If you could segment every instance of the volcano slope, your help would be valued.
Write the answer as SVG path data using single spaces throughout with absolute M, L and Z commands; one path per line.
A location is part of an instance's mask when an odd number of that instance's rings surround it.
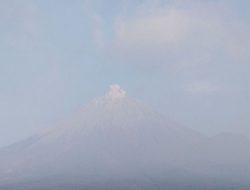
M 27 190 L 46 189 L 142 189 L 186 189 L 250 189 L 250 166 L 250 140 L 246 137 L 233 134 L 222 134 L 209 138 L 199 133 L 169 121 L 159 114 L 151 110 L 137 101 L 127 97 L 126 92 L 117 85 L 112 85 L 106 95 L 93 100 L 74 116 L 45 132 L 33 136 L 23 141 L 4 148 L 0 150 L 0 188 L 14 190 L 23 189 Z

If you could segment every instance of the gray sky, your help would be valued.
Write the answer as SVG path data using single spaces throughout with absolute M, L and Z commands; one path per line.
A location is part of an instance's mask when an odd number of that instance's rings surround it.
M 187 126 L 208 134 L 215 134 L 222 131 L 229 131 L 240 132 L 250 136 L 250 37 L 250 1 L 246 0 L 150 0 L 129 0 L 125 1 L 109 0 L 62 0 L 58 1 L 40 0 L 29 0 L 25 1 L 11 0 L 1 0 L 0 6 L 0 146 L 17 141 L 47 127 L 78 110 L 94 97 L 104 94 L 110 84 L 118 84 L 126 90 L 128 95 L 140 100 L 157 111 Z

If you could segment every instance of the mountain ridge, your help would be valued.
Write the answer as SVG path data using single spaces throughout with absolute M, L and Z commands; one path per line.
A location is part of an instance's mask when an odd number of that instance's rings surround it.
M 104 179 L 116 179 L 137 178 L 145 175 L 153 177 L 158 176 L 164 177 L 173 175 L 173 171 L 177 171 L 178 175 L 187 173 L 195 179 L 199 176 L 206 176 L 209 178 L 232 179 L 236 176 L 241 176 L 245 173 L 243 181 L 247 181 L 250 176 L 250 168 L 244 166 L 249 164 L 250 156 L 250 152 L 247 148 L 250 143 L 250 139 L 245 139 L 242 144 L 242 139 L 235 138 L 233 150 L 230 149 L 230 144 L 223 140 L 228 138 L 214 137 L 210 138 L 190 129 L 171 123 L 162 116 L 127 96 L 126 92 L 117 85 L 112 85 L 105 96 L 94 99 L 82 109 L 73 117 L 65 122 L 44 133 L 39 134 L 21 142 L 0 150 L 0 183 L 11 183 L 36 180 L 47 178 L 50 176 L 67 176 L 68 179 L 91 180 L 96 181 Z M 232 159 L 234 152 L 245 159 Z M 244 145 L 244 151 L 237 151 Z M 228 158 L 222 155 L 227 155 L 232 158 Z M 241 169 L 245 167 L 245 172 Z M 238 170 L 234 168 L 238 166 Z M 234 174 L 233 171 L 238 172 Z

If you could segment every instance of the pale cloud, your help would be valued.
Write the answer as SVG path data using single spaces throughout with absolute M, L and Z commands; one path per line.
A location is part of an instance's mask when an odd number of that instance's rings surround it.
M 184 42 L 187 37 L 190 30 L 188 26 L 190 21 L 189 15 L 183 12 L 181 12 L 173 8 L 174 9 L 165 9 L 157 11 L 156 14 L 144 15 L 136 17 L 128 18 L 120 18 L 116 21 L 115 28 L 115 42 L 118 47 L 127 48 L 147 48 L 151 49 L 156 48 L 164 48 L 162 47 L 173 48 L 179 46 Z
M 115 84 L 111 85 L 110 84 L 109 90 L 106 94 L 106 98 L 112 99 L 112 100 L 124 98 L 126 95 L 126 91 L 123 90 L 119 85 Z
M 218 92 L 222 90 L 222 87 L 218 85 L 208 81 L 195 81 L 197 82 L 192 82 L 188 84 L 184 87 L 184 90 L 189 94 L 209 94 Z
M 99 18 L 95 20 L 97 27 L 94 31 L 94 38 L 103 48 L 104 54 L 111 56 L 117 55 L 121 56 L 123 55 L 127 58 L 137 59 L 137 62 L 142 62 L 146 60 L 167 60 L 172 54 L 178 61 L 174 64 L 183 64 L 204 63 L 213 62 L 218 55 L 223 59 L 227 59 L 236 62 L 245 62 L 250 57 L 247 51 L 250 47 L 250 40 L 248 36 L 250 29 L 244 22 L 241 22 L 235 18 L 230 10 L 232 7 L 224 1 L 219 3 L 215 1 L 211 2 L 197 1 L 192 0 L 181 4 L 180 1 L 171 1 L 173 3 L 163 4 L 158 1 L 153 1 L 150 3 L 142 3 L 139 7 L 116 16 L 113 20 L 113 25 L 108 26 L 112 31 L 112 35 L 106 36 L 104 30 L 104 21 Z M 161 65 L 167 65 L 170 61 L 161 61 Z
M 91 17 L 93 21 L 93 37 L 94 41 L 98 48 L 103 48 L 105 46 L 104 33 L 102 29 L 103 29 L 103 24 L 104 26 L 103 19 L 97 14 L 92 15 Z

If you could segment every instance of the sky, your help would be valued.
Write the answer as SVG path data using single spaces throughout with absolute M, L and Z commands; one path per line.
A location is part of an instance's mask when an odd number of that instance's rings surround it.
M 250 48 L 250 0 L 144 0 L 50 0 L 1 0 L 0 5 L 0 146 L 4 146 L 25 138 L 45 128 L 75 112 L 95 97 L 105 94 L 110 84 L 119 84 L 126 92 L 130 96 L 139 100 L 167 117 L 193 129 L 209 135 L 213 135 L 226 131 L 240 133 L 250 136 L 250 56 L 249 52 Z

